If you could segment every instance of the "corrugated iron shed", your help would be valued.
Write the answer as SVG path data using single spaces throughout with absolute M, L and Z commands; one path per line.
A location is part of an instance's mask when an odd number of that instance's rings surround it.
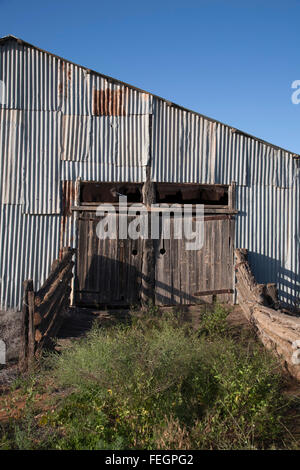
M 159 182 L 226 184 L 236 181 L 236 200 L 238 212 L 236 227 L 236 246 L 249 249 L 251 266 L 259 282 L 277 282 L 282 300 L 288 303 L 298 301 L 300 290 L 299 216 L 300 186 L 300 163 L 299 156 L 195 112 L 186 109 L 152 94 L 70 62 L 13 37 L 0 38 L 0 80 L 5 81 L 5 100 L 0 106 L 0 244 L 0 309 L 21 309 L 22 281 L 26 278 L 33 278 L 40 286 L 48 272 L 52 260 L 57 257 L 60 247 L 75 244 L 75 221 L 70 211 L 77 177 L 89 181 L 145 182 L 149 167 L 151 180 Z

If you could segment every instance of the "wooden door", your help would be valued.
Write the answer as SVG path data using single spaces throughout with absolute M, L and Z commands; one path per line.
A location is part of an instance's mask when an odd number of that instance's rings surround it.
M 155 301 L 157 305 L 195 304 L 202 300 L 211 302 L 214 298 L 220 301 L 232 301 L 234 272 L 234 218 L 229 215 L 213 215 L 204 217 L 204 246 L 200 250 L 190 251 L 186 250 L 185 240 L 177 240 L 172 237 L 168 240 L 158 240 L 156 252 L 155 295 Z
M 96 227 L 100 220 L 95 212 L 80 212 L 78 220 L 78 250 L 76 272 L 76 301 L 77 305 L 93 306 L 127 306 L 135 304 L 139 302 L 139 298 L 141 279 L 142 241 L 129 239 L 121 240 L 119 238 L 113 239 L 99 239 L 96 232 Z
M 234 272 L 234 217 L 226 214 L 204 216 L 204 246 L 199 251 L 186 251 L 185 240 L 178 240 L 171 236 L 169 240 L 160 239 L 154 241 L 155 262 L 155 304 L 163 305 L 195 304 L 202 300 L 210 301 L 214 298 L 221 301 L 232 301 Z M 124 240 L 118 238 L 114 240 L 97 238 L 96 227 L 99 220 L 95 212 L 81 211 L 78 218 L 78 247 L 75 288 L 77 305 L 94 306 L 126 306 L 138 304 L 140 300 L 143 252 L 143 243 L 141 239 L 133 240 L 129 238 Z

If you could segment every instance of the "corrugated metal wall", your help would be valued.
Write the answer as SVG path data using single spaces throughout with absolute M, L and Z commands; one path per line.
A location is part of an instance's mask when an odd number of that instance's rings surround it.
M 239 213 L 236 218 L 236 247 L 248 248 L 251 265 L 259 282 L 277 282 L 281 299 L 289 304 L 300 297 L 300 192 L 300 161 L 290 153 L 272 146 L 246 135 L 218 122 L 213 122 L 201 116 L 175 107 L 157 98 L 154 103 L 154 110 L 152 144 L 152 180 L 160 182 L 183 182 L 209 184 L 229 184 L 236 181 L 236 203 Z
M 25 278 L 33 278 L 37 289 L 47 276 L 51 263 L 57 257 L 61 245 L 75 245 L 75 221 L 70 211 L 76 179 L 100 181 L 127 181 L 142 182 L 146 180 L 146 166 L 151 164 L 151 178 L 155 181 L 229 184 L 234 180 L 237 184 L 237 203 L 236 246 L 248 248 L 255 274 L 260 282 L 278 282 L 281 299 L 289 303 L 299 296 L 300 287 L 299 228 L 299 205 L 300 187 L 298 162 L 292 154 L 235 131 L 229 127 L 178 107 L 156 97 L 95 73 L 12 39 L 0 43 L 0 78 L 6 85 L 5 103 L 0 106 L 0 198 L 1 208 L 0 243 L 0 308 L 21 308 L 22 282 Z M 152 115 L 152 138 L 150 134 L 150 115 Z

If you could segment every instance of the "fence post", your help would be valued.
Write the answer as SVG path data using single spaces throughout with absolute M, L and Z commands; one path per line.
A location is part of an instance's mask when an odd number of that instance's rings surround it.
M 20 350 L 19 363 L 19 368 L 21 372 L 27 371 L 28 365 L 28 345 L 29 323 L 29 293 L 33 291 L 33 280 L 25 280 L 23 284 L 23 296 L 22 315 L 21 338 Z
M 32 289 L 28 293 L 28 307 L 29 305 L 28 314 L 29 317 L 28 322 L 28 365 L 29 369 L 32 366 L 34 358 L 35 350 L 35 330 L 34 323 L 35 301 L 35 293 Z
M 229 185 L 228 196 L 228 205 L 230 210 L 235 210 L 236 208 L 236 184 L 233 180 L 230 186 Z
M 76 250 L 66 247 L 62 251 L 62 261 L 55 260 L 52 264 L 50 274 L 44 283 L 38 291 L 34 293 L 32 280 L 24 281 L 24 290 L 22 312 L 22 322 L 21 345 L 19 361 L 19 369 L 23 372 L 33 367 L 35 358 L 41 353 L 41 349 L 58 330 L 63 318 L 64 309 L 69 306 L 70 298 L 70 285 L 73 265 L 72 256 Z

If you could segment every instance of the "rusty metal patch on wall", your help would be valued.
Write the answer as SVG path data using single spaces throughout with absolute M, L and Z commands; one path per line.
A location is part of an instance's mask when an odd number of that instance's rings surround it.
M 62 181 L 62 215 L 61 219 L 60 240 L 60 257 L 61 255 L 61 251 L 64 246 L 66 237 L 69 238 L 70 234 L 66 234 L 66 230 L 69 225 L 68 223 L 72 217 L 72 213 L 71 208 L 75 202 L 75 189 L 76 183 L 73 181 Z
M 126 115 L 124 102 L 125 94 L 124 90 L 120 89 L 115 90 L 108 88 L 104 90 L 93 89 L 93 114 L 97 116 L 124 116 Z
M 68 91 L 69 85 L 71 81 L 72 75 L 71 68 L 71 64 L 67 64 L 69 63 L 62 61 L 64 60 L 60 60 L 60 68 L 59 70 L 60 74 L 58 86 L 58 94 L 60 98 L 64 95 L 66 99 L 68 95 Z

